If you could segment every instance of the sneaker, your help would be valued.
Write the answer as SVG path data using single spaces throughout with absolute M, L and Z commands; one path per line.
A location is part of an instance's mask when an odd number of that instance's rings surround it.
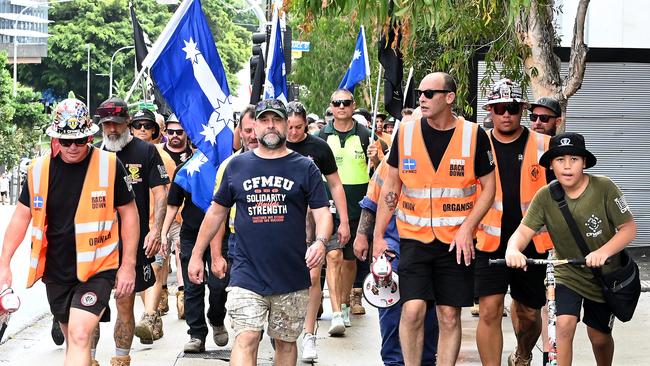
M 192 337 L 189 342 L 187 342 L 184 346 L 184 352 L 187 353 L 200 353 L 205 352 L 205 341 L 198 338 L 196 338 Z
M 507 360 L 508 364 L 508 366 L 530 366 L 531 364 L 532 358 L 532 354 L 530 354 L 525 358 L 517 353 L 515 349 L 509 356 Z
M 163 329 L 163 323 L 161 317 L 159 313 L 154 314 L 153 333 L 153 339 L 154 341 L 158 340 L 162 338 L 164 334 Z
M 305 333 L 302 340 L 301 345 L 301 360 L 307 362 L 313 361 L 318 358 L 317 354 L 316 345 L 316 336 L 310 333 Z
M 351 309 L 350 308 L 348 305 L 344 304 L 341 305 L 342 311 L 342 319 L 345 327 L 351 327 L 350 314 Z
M 478 317 L 479 315 L 479 304 L 475 304 L 471 307 L 470 311 L 471 315 L 475 317 Z
M 51 329 L 51 336 L 54 343 L 58 346 L 62 345 L 65 341 L 65 338 L 60 327 L 60 323 L 58 321 L 54 320 L 53 321 Z
M 118 356 L 112 357 L 110 362 L 110 366 L 130 366 L 130 363 L 131 359 L 129 355 L 124 355 L 126 356 Z
M 351 313 L 355 315 L 362 315 L 366 313 L 365 309 L 362 304 L 362 289 L 360 288 L 353 288 L 351 293 L 350 295 L 350 299 Z
M 331 325 L 328 332 L 330 336 L 340 336 L 344 334 L 345 332 L 345 326 L 343 321 L 342 314 L 341 312 L 337 312 L 332 314 Z
M 185 291 L 181 290 L 176 292 L 176 298 L 177 298 L 176 302 L 178 314 L 178 319 L 185 319 L 184 304 L 184 292 Z
M 163 289 L 161 295 L 160 301 L 157 309 L 160 314 L 161 315 L 165 315 L 169 310 L 169 306 L 168 299 L 169 293 L 167 289 Z
M 142 344 L 152 344 L 154 340 L 154 331 L 155 315 L 151 315 L 144 313 L 140 321 L 135 325 L 134 335 L 139 338 Z
M 219 325 L 221 326 L 212 326 L 213 332 L 213 339 L 216 345 L 222 347 L 227 345 L 229 340 L 229 335 L 227 330 L 225 326 L 223 325 Z

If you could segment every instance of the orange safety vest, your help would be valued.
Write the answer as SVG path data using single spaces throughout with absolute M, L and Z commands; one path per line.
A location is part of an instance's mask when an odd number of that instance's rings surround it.
M 90 150 L 91 156 L 74 220 L 75 230 L 77 278 L 83 283 L 95 274 L 107 270 L 117 269 L 119 265 L 119 253 L 118 246 L 119 236 L 117 214 L 114 204 L 114 186 L 116 171 L 116 154 L 94 148 Z M 32 225 L 32 241 L 30 266 L 27 283 L 27 287 L 31 287 L 35 282 L 43 276 L 46 261 L 47 239 L 45 234 L 47 229 L 47 219 L 46 214 L 48 195 L 50 155 L 48 154 L 34 160 L 28 168 L 28 187 L 32 202 L 30 209 L 33 220 Z
M 380 197 L 380 193 L 385 179 L 388 173 L 389 165 L 386 163 L 387 157 L 380 161 L 379 167 L 375 171 L 368 184 L 366 196 L 375 203 L 379 202 Z
M 521 167 L 520 192 L 521 210 L 524 217 L 534 196 L 539 189 L 546 185 L 546 170 L 538 164 L 540 156 L 548 149 L 550 137 L 530 130 L 525 148 Z M 503 211 L 503 192 L 500 179 L 499 164 L 495 153 L 496 190 L 494 202 L 489 210 L 482 220 L 479 226 L 480 230 L 477 236 L 477 249 L 486 252 L 495 252 L 500 246 L 501 226 Z M 544 226 L 539 232 L 534 235 L 533 240 L 537 252 L 542 253 L 554 247 L 549 234 Z M 491 137 L 490 142 L 492 146 L 492 151 L 495 151 Z
M 155 144 L 156 147 L 162 160 L 171 183 L 173 180 L 173 176 L 176 168 L 176 164 L 169 154 L 163 149 L 164 144 Z M 153 224 L 154 220 L 155 209 L 154 208 L 155 202 L 153 194 L 151 190 L 149 190 L 150 197 L 149 222 L 149 227 L 151 228 Z M 176 216 L 175 221 L 181 223 L 180 209 Z
M 400 237 L 417 240 L 423 243 L 430 243 L 436 238 L 447 244 L 451 243 L 456 232 L 472 210 L 477 198 L 478 181 L 474 171 L 478 125 L 458 117 L 455 123 L 455 130 L 437 170 L 433 166 L 423 138 L 420 120 L 408 122 L 399 127 L 399 173 L 402 184 L 401 192 L 396 213 L 397 225 Z

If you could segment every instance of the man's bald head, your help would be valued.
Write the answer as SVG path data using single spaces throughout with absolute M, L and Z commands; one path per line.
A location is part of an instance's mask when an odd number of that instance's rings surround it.
M 435 84 L 442 85 L 442 89 L 448 90 L 452 92 L 456 93 L 457 89 L 456 83 L 453 77 L 447 73 L 443 72 L 434 72 L 426 75 L 422 80 L 423 81 L 435 82 Z

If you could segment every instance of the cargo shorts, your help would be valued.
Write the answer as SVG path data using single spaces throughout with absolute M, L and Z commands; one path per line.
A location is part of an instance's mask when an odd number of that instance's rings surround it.
M 228 292 L 226 308 L 231 319 L 230 323 L 236 337 L 244 331 L 262 331 L 266 323 L 269 337 L 287 342 L 295 342 L 298 338 L 302 331 L 309 298 L 307 289 L 280 295 L 263 296 L 249 290 L 239 287 L 227 287 Z

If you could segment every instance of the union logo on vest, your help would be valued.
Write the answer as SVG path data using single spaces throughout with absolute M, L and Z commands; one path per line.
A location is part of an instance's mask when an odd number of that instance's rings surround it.
M 415 173 L 416 171 L 416 160 L 411 158 L 406 158 L 402 160 L 402 166 L 403 170 L 401 170 L 405 173 Z
M 42 196 L 36 195 L 33 200 L 33 205 L 35 209 L 40 209 L 43 207 L 44 203 Z

